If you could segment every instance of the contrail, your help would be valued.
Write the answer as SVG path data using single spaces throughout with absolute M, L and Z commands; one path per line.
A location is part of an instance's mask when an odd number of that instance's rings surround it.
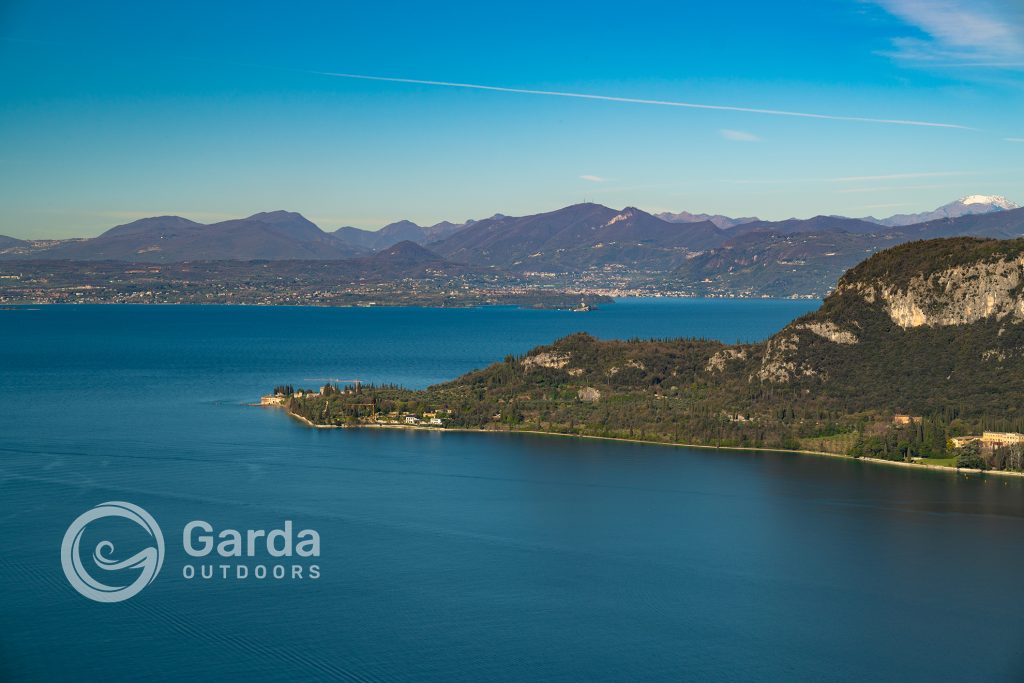
M 721 105 L 646 99 L 579 93 L 527 89 L 465 83 L 340 73 L 314 71 L 315 74 L 342 78 L 397 83 L 412 84 L 522 94 L 594 100 L 649 105 L 760 114 L 765 115 L 897 125 L 972 130 L 977 130 L 964 125 L 908 120 L 834 115 Z

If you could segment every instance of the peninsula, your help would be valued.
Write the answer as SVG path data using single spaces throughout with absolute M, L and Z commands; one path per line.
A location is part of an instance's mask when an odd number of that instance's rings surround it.
M 1018 397 L 1024 394 L 1024 240 L 956 238 L 913 242 L 882 251 L 846 272 L 819 309 L 798 319 L 762 343 L 731 345 L 705 339 L 601 341 L 581 332 L 422 391 L 392 386 L 326 386 L 316 392 L 281 386 L 264 399 L 315 426 L 393 426 L 526 431 L 720 447 L 797 450 L 943 466 L 1024 471 L 1024 419 Z

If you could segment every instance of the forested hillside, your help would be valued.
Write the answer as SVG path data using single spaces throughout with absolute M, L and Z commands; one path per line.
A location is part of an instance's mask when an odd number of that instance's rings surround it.
M 1024 431 L 1020 397 L 1024 394 L 1024 241 L 960 238 L 915 242 L 877 254 L 847 273 L 819 310 L 795 320 L 763 343 L 731 346 L 701 339 L 601 341 L 579 333 L 420 392 L 390 387 L 349 389 L 288 401 L 289 409 L 316 424 L 358 424 L 365 421 L 367 404 L 377 413 L 399 415 L 442 411 L 444 426 L 489 429 L 521 429 L 721 446 L 799 448 L 900 459 L 949 456 L 948 437 L 984 430 Z M 911 416 L 902 424 L 893 424 L 895 415 Z

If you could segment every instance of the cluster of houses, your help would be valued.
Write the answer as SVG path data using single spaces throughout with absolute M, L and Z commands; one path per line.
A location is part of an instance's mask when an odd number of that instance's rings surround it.
M 450 416 L 451 410 L 440 410 L 431 412 L 424 412 L 422 417 L 412 413 L 403 413 L 398 416 L 402 424 L 417 426 L 443 426 L 445 417 Z M 377 422 L 394 422 L 393 416 L 378 416 Z
M 283 405 L 290 396 L 297 398 L 310 398 L 320 396 L 320 393 L 309 390 L 304 390 L 300 389 L 290 395 L 277 392 L 271 395 L 265 395 L 260 397 L 260 405 Z
M 372 417 L 372 421 L 377 424 L 381 424 L 438 427 L 443 427 L 446 419 L 450 418 L 452 411 L 447 409 L 439 409 L 435 411 L 425 412 L 420 415 L 408 412 L 375 413 Z M 260 404 L 265 406 L 272 405 L 284 405 L 287 399 L 293 396 L 297 398 L 312 398 L 320 396 L 326 392 L 317 392 L 300 389 L 289 395 L 275 392 L 274 394 L 261 396 Z

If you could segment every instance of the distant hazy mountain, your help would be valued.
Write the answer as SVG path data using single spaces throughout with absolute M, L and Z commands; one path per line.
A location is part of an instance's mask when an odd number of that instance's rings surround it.
M 742 224 L 761 220 L 755 217 L 733 218 L 721 215 L 696 214 L 684 211 L 676 213 L 665 212 L 653 214 L 658 218 L 667 222 L 676 223 L 694 223 L 708 221 L 723 229 L 731 228 Z
M 424 239 L 425 235 L 424 229 L 412 222 L 407 220 L 403 220 L 383 226 L 377 233 L 378 237 L 396 244 L 402 241 L 419 241 Z
M 331 233 L 341 244 L 351 248 L 373 251 L 381 250 L 403 241 L 410 241 L 420 245 L 441 239 L 463 228 L 466 224 L 456 224 L 446 221 L 427 227 L 422 227 L 408 220 L 402 220 L 385 226 L 376 231 L 364 230 L 352 227 L 342 227 Z
M 205 225 L 179 216 L 159 216 L 140 219 L 127 224 L 116 226 L 103 233 L 100 237 L 109 239 L 118 238 L 126 238 L 134 236 L 145 236 L 170 237 L 197 231 Z
M 906 240 L 893 237 L 888 241 L 868 235 L 828 230 L 814 233 L 751 232 L 738 236 L 718 248 L 706 251 L 683 263 L 671 277 L 677 279 L 682 289 L 690 289 L 703 294 L 718 294 L 785 297 L 796 294 L 823 296 L 834 283 L 839 275 L 872 253 Z
M 30 244 L 25 241 L 2 235 L 0 235 L 0 250 L 19 247 L 26 247 Z
M 175 262 L 201 260 L 304 259 L 339 259 L 353 256 L 353 251 L 345 248 L 298 213 L 276 211 L 256 214 L 250 217 L 205 225 L 175 216 L 148 218 L 113 228 L 95 238 L 61 245 L 33 253 L 34 258 L 85 260 L 113 260 L 147 262 Z
M 375 250 L 375 245 L 378 239 L 378 235 L 376 231 L 369 231 L 349 226 L 345 226 L 337 229 L 330 234 L 344 246 L 356 251 L 364 251 L 371 252 Z
M 577 204 L 549 212 L 517 217 L 498 214 L 486 219 L 421 227 L 410 221 L 398 221 L 373 232 L 346 226 L 328 234 L 296 212 L 277 211 L 206 225 L 176 216 L 152 217 L 117 226 L 95 238 L 57 241 L 0 239 L 0 259 L 110 260 L 164 263 L 207 260 L 352 260 L 352 267 L 399 273 L 387 263 L 423 264 L 453 262 L 473 267 L 569 274 L 590 269 L 644 271 L 688 287 L 714 292 L 782 295 L 821 293 L 848 267 L 874 252 L 901 242 L 949 236 L 976 236 L 1006 239 L 1024 235 L 1024 210 L 1001 198 L 969 197 L 941 209 L 948 214 L 964 211 L 963 215 L 892 227 L 865 220 L 833 216 L 777 221 L 751 220 L 723 229 L 711 221 L 667 221 L 632 206 L 619 210 L 592 203 Z M 372 261 L 371 254 L 381 255 L 382 261 Z
M 826 229 L 802 232 L 765 229 L 738 234 L 718 248 L 708 250 L 683 263 L 674 274 L 685 286 L 707 293 L 783 296 L 798 294 L 824 294 L 844 271 L 873 253 L 900 243 L 943 237 L 970 236 L 1006 239 L 1024 236 L 1024 208 L 984 214 L 974 214 L 900 227 L 876 226 L 876 233 L 867 233 L 828 229 L 833 223 L 826 221 L 820 222 Z
M 969 214 L 954 218 L 946 218 L 894 228 L 880 234 L 891 232 L 904 236 L 909 240 L 926 239 L 937 237 L 968 236 L 988 237 L 1007 239 L 1024 236 L 1024 207 L 979 214 Z
M 868 216 L 865 220 L 891 227 L 895 227 L 908 225 L 946 218 L 955 218 L 967 215 L 983 214 L 1017 209 L 1022 207 L 1001 196 L 977 195 L 970 195 L 940 207 L 933 211 L 913 214 L 901 214 L 882 219 L 876 219 Z
M 784 234 L 816 232 L 841 232 L 864 233 L 878 232 L 879 228 L 878 224 L 859 219 L 836 216 L 826 216 L 821 215 L 806 219 L 799 219 L 793 218 L 780 221 L 763 221 L 759 220 L 738 225 L 731 230 L 730 234 L 740 234 L 757 231 L 765 231 Z
M 437 241 L 444 238 L 465 227 L 468 223 L 457 224 L 447 221 L 443 221 L 433 225 L 423 228 L 427 242 Z
M 583 203 L 550 212 L 522 217 L 498 217 L 474 222 L 443 240 L 428 244 L 431 249 L 448 258 L 472 264 L 527 270 L 562 271 L 615 264 L 622 266 L 657 269 L 683 262 L 689 253 L 721 244 L 728 234 L 710 222 L 681 224 L 667 222 L 631 206 L 619 211 L 598 204 Z
M 414 269 L 425 266 L 446 264 L 446 261 L 441 256 L 411 241 L 405 240 L 363 259 L 364 263 L 373 264 L 380 273 L 384 268 L 392 269 L 407 273 Z

